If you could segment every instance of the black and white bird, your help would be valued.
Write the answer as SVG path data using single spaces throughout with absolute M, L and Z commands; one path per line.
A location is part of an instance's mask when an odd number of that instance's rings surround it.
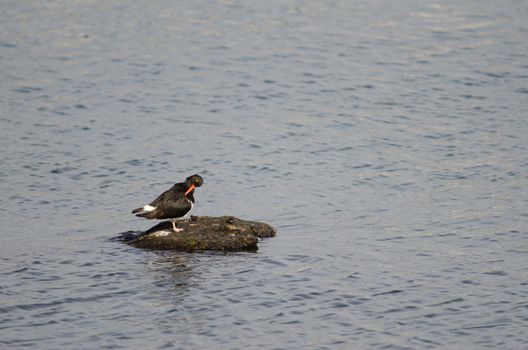
M 172 222 L 173 230 L 176 232 L 180 232 L 184 230 L 176 227 L 175 223 L 179 217 L 180 218 L 187 214 L 192 208 L 195 201 L 193 195 L 195 188 L 203 185 L 203 178 L 197 174 L 187 177 L 186 182 L 177 183 L 172 187 L 160 195 L 150 203 L 132 211 L 136 216 L 148 219 L 168 219 Z

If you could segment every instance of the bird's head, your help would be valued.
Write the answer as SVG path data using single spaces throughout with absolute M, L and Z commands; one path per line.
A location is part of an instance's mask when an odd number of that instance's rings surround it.
M 203 178 L 197 174 L 193 174 L 195 175 L 189 176 L 186 180 L 186 185 L 188 189 L 186 190 L 185 195 L 187 195 L 193 191 L 196 187 L 198 187 L 202 186 L 203 182 Z

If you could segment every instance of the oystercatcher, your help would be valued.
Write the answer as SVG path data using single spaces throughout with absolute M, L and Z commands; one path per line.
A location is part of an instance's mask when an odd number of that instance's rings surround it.
M 149 204 L 133 210 L 132 213 L 139 217 L 142 217 L 148 219 L 168 219 L 171 221 L 174 231 L 177 232 L 183 231 L 183 229 L 176 228 L 175 223 L 177 219 L 182 217 L 192 209 L 194 201 L 193 193 L 196 187 L 200 187 L 203 183 L 202 177 L 197 174 L 187 177 L 186 182 L 177 183 L 171 188 L 164 192 Z

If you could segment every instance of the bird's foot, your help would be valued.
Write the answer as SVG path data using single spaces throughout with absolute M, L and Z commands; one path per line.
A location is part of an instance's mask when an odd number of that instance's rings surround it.
M 178 233 L 179 232 L 183 231 L 183 229 L 179 228 L 177 228 L 174 221 L 170 221 L 172 222 L 173 230 Z

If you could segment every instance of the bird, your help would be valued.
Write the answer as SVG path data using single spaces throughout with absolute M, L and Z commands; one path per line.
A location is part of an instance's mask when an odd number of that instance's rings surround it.
M 170 219 L 174 232 L 180 232 L 184 230 L 178 227 L 177 229 L 175 224 L 178 218 L 185 216 L 192 208 L 195 201 L 193 194 L 195 189 L 203 185 L 203 178 L 197 173 L 186 178 L 184 182 L 177 183 L 157 197 L 157 198 L 150 203 L 141 207 L 132 210 L 132 214 L 134 214 L 138 217 L 142 217 L 148 219 Z

